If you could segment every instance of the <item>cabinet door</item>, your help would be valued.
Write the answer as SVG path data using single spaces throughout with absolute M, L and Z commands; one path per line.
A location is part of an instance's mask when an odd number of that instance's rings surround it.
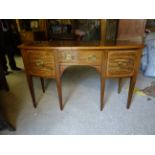
M 136 50 L 117 50 L 115 51 L 108 51 L 107 66 L 107 76 L 113 77 L 126 76 L 130 76 L 134 74 L 135 65 L 136 61 Z
M 54 53 L 52 51 L 38 50 L 26 50 L 28 51 L 24 51 L 26 52 L 27 62 L 27 72 L 32 75 L 36 76 L 45 77 L 51 77 L 55 76 L 55 72 L 54 57 Z

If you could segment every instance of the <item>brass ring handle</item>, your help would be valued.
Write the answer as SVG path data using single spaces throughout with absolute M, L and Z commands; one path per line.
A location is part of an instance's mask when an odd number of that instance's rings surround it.
M 118 62 L 118 65 L 122 65 L 122 62 Z
M 55 70 L 54 69 L 50 67 L 44 67 L 44 70 L 51 71 Z
M 66 54 L 65 56 L 65 60 L 69 61 L 67 60 L 73 60 L 73 55 L 69 54 Z
M 88 55 L 88 60 L 91 61 L 96 61 L 97 58 L 96 55 L 90 55 L 89 57 Z
M 45 63 L 41 60 L 37 60 L 36 62 L 36 66 L 41 66 Z

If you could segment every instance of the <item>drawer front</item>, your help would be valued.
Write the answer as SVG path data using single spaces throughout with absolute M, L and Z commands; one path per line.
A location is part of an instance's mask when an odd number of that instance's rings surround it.
M 134 71 L 135 64 L 136 58 L 136 51 L 128 50 L 124 50 L 126 51 L 110 51 L 108 52 L 107 69 L 107 75 L 110 76 L 128 76 L 133 75 Z
M 50 63 L 54 63 L 54 53 L 51 51 L 37 50 L 28 50 L 27 52 L 29 61 L 32 62 L 38 59 L 42 59 L 42 60 L 47 62 Z
M 102 61 L 101 62 L 102 58 L 102 51 L 98 50 L 94 51 L 96 50 L 88 50 L 90 51 L 84 50 L 62 50 L 64 51 L 59 51 L 59 62 L 62 63 L 70 63 L 78 65 L 78 64 L 85 65 L 89 64 L 94 65 L 100 65 Z
M 32 75 L 46 77 L 50 77 L 55 76 L 55 72 L 54 59 L 54 55 L 52 51 L 30 50 L 28 52 L 27 50 L 27 55 L 28 69 L 28 73 Z

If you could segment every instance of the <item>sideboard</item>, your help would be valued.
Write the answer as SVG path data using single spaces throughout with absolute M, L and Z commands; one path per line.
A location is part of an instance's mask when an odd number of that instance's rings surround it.
M 100 97 L 100 109 L 103 110 L 104 106 L 104 94 L 105 82 L 107 78 L 118 78 L 118 93 L 121 89 L 121 84 L 122 78 L 128 77 L 130 78 L 129 91 L 128 93 L 127 108 L 129 108 L 131 104 L 131 101 L 135 85 L 140 63 L 141 53 L 144 46 L 143 44 L 131 42 L 124 41 L 116 42 L 107 42 L 107 43 L 99 41 L 95 42 L 84 42 L 62 41 L 54 41 L 52 42 L 45 42 L 35 43 L 37 42 L 26 43 L 19 46 L 21 50 L 23 60 L 25 68 L 26 75 L 29 87 L 33 102 L 34 107 L 38 106 L 37 105 L 35 98 L 33 83 L 32 78 L 35 76 L 40 78 L 43 91 L 45 91 L 44 84 L 44 78 L 53 78 L 56 80 L 59 100 L 60 109 L 63 110 L 64 107 L 62 95 L 62 82 L 61 78 L 64 71 L 67 68 L 74 65 L 81 65 L 79 66 L 85 65 L 93 67 L 99 72 L 100 76 L 101 85 L 100 92 L 101 92 Z

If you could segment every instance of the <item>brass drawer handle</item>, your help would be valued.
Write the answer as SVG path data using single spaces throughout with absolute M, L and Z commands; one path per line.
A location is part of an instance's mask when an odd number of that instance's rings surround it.
M 46 71 L 47 70 L 53 71 L 54 69 L 50 67 L 46 67 Z
M 41 60 L 37 60 L 35 64 L 37 65 L 35 66 L 43 66 L 44 64 L 45 63 Z
M 43 67 L 42 69 L 45 71 L 54 71 L 54 69 L 49 67 Z
M 88 61 L 96 61 L 97 58 L 96 55 L 92 55 L 88 56 Z
M 73 60 L 74 58 L 74 56 L 70 54 L 66 54 L 65 56 L 65 60 L 70 61 L 68 60 Z

